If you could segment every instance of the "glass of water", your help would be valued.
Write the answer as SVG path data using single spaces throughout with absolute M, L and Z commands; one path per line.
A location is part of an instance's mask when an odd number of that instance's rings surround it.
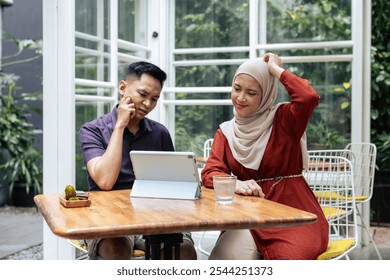
M 237 177 L 232 175 L 216 175 L 218 176 L 213 176 L 213 182 L 215 197 L 216 202 L 220 204 L 229 204 L 233 203 L 234 199 L 236 183 L 237 181 Z

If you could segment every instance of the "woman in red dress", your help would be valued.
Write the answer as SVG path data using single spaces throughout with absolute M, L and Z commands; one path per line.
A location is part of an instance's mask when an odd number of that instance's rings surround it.
M 262 59 L 251 59 L 243 63 L 237 70 L 233 79 L 231 98 L 234 106 L 234 116 L 232 120 L 222 123 L 215 135 L 210 155 L 202 172 L 202 180 L 205 187 L 212 188 L 212 175 L 233 174 L 237 176 L 236 194 L 257 196 L 261 199 L 267 199 L 316 214 L 318 218 L 316 222 L 308 225 L 291 227 L 244 230 L 231 230 L 222 232 L 211 254 L 209 259 L 314 259 L 326 250 L 328 242 L 328 224 L 318 203 L 301 172 L 308 162 L 305 131 L 312 112 L 319 102 L 319 96 L 307 81 L 283 69 L 280 57 L 268 52 Z M 276 98 L 278 80 L 284 85 L 292 101 L 272 105 Z

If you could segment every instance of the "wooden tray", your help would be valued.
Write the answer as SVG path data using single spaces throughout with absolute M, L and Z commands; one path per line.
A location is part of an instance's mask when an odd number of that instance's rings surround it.
M 60 196 L 59 199 L 60 203 L 65 207 L 68 208 L 85 207 L 89 207 L 91 204 L 91 200 L 90 198 L 82 200 L 66 200 L 64 196 Z

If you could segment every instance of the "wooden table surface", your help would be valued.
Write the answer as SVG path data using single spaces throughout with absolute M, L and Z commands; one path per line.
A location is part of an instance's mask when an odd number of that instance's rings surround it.
M 43 194 L 35 196 L 34 200 L 41 214 L 54 234 L 63 238 L 76 239 L 89 239 L 115 237 L 129 235 L 148 235 L 192 231 L 205 231 L 268 227 L 278 227 L 300 225 L 314 222 L 318 218 L 313 214 L 257 197 L 235 195 L 235 202 L 230 205 L 220 205 L 215 203 L 213 189 L 202 188 L 202 198 L 197 200 L 179 200 L 130 197 L 130 190 L 112 191 L 105 192 L 101 191 L 89 193 L 92 202 L 89 207 L 73 208 L 64 208 L 59 201 L 59 197 L 63 194 Z

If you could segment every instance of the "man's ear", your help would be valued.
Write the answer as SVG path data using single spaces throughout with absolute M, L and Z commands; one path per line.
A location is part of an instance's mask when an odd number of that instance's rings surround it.
M 119 90 L 119 94 L 122 96 L 124 95 L 126 87 L 127 87 L 127 83 L 123 80 L 122 79 L 119 83 L 118 90 Z

